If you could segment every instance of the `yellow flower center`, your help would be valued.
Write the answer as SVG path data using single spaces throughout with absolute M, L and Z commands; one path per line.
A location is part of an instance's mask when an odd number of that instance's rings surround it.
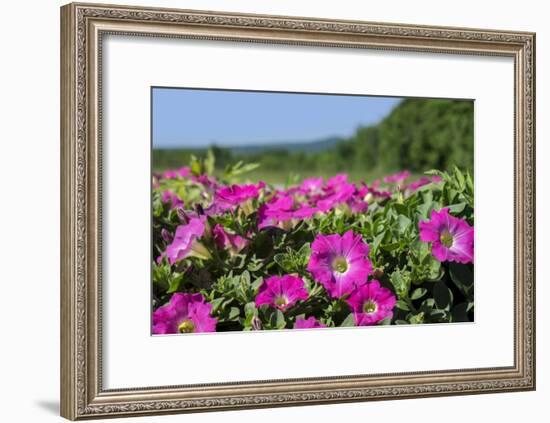
M 286 305 L 288 302 L 287 298 L 285 296 L 281 295 L 282 296 L 277 296 L 274 301 L 276 306 L 280 306 L 279 307 Z
M 377 311 L 377 306 L 376 302 L 372 301 L 373 300 L 369 300 L 364 304 L 363 309 L 364 313 L 369 314 L 373 313 Z
M 452 246 L 453 244 L 453 237 L 449 230 L 446 229 L 442 231 L 440 235 L 440 241 L 444 246 L 448 248 Z
M 345 258 L 343 257 L 338 257 L 333 260 L 332 265 L 333 270 L 334 270 L 339 273 L 345 273 L 348 269 L 348 264 Z
M 180 333 L 190 333 L 194 332 L 195 326 L 192 320 L 188 319 L 185 319 L 178 327 L 178 329 Z

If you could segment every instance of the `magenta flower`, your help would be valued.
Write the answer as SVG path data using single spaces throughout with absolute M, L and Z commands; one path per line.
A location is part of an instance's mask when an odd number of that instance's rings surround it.
M 346 204 L 352 213 L 365 213 L 368 209 L 369 202 L 368 204 L 367 198 L 369 191 L 367 186 L 361 186 L 360 188 L 356 188 L 354 193 L 352 197 L 347 200 Z
M 192 255 L 196 257 L 207 259 L 211 257 L 209 251 L 197 240 L 204 235 L 205 229 L 205 219 L 195 217 L 190 219 L 188 224 L 178 226 L 172 243 L 168 245 L 165 254 L 168 259 L 170 264 L 174 264 L 178 261 L 184 258 Z
M 367 203 L 372 203 L 376 199 L 388 199 L 392 197 L 392 193 L 389 191 L 379 190 L 379 181 L 375 181 L 375 182 L 369 186 L 367 185 L 364 186 L 368 189 L 364 198 Z
M 299 220 L 303 219 L 310 218 L 314 215 L 319 211 L 316 207 L 311 207 L 307 205 L 301 205 L 295 209 L 292 213 L 292 217 Z
M 405 170 L 389 176 L 384 177 L 383 179 L 385 183 L 397 183 L 402 182 L 407 179 L 410 175 L 410 171 Z
M 174 170 L 168 170 L 162 173 L 161 177 L 165 179 L 169 179 L 184 178 L 190 175 L 191 172 L 189 167 L 182 167 L 182 168 Z
M 286 230 L 291 228 L 296 221 L 301 219 L 310 218 L 318 211 L 316 207 L 312 207 L 307 203 L 297 203 L 294 198 L 286 193 L 276 195 L 267 203 L 260 206 L 258 210 L 258 225 L 259 229 L 272 226 L 279 226 Z
M 300 277 L 292 275 L 285 275 L 283 276 L 272 276 L 265 280 L 260 287 L 258 294 L 255 300 L 256 306 L 258 307 L 264 304 L 277 308 L 282 311 L 283 311 L 293 306 L 298 300 L 306 300 L 308 297 L 308 292 L 305 287 L 304 282 Z
M 171 208 L 182 207 L 184 206 L 184 203 L 176 194 L 169 190 L 166 190 L 162 192 L 161 197 L 161 201 L 170 205 Z
M 238 235 L 234 235 L 226 232 L 223 227 L 218 223 L 214 228 L 212 232 L 214 240 L 219 248 L 223 249 L 227 249 L 232 255 L 238 253 L 248 245 L 249 241 L 246 239 Z
M 332 298 L 338 298 L 350 293 L 357 285 L 364 284 L 372 271 L 372 265 L 368 258 L 369 248 L 360 235 L 356 235 L 350 230 L 342 236 L 337 234 L 327 235 L 317 235 L 311 246 L 312 252 L 307 268 L 314 278 L 323 285 Z
M 331 188 L 338 187 L 343 184 L 346 184 L 348 181 L 348 175 L 346 174 L 338 174 L 328 179 L 326 184 L 328 188 Z
M 206 189 L 207 187 L 210 191 L 212 190 L 216 190 L 219 186 L 219 184 L 215 177 L 204 174 L 202 175 L 196 176 L 192 176 L 191 179 L 195 182 L 202 184 Z
M 195 333 L 204 332 L 215 332 L 217 320 L 211 316 L 212 305 L 205 302 L 202 294 L 178 293 L 174 293 L 170 299 L 169 303 L 162 306 L 155 310 L 152 317 L 153 323 L 152 330 L 153 334 Z
M 439 262 L 450 261 L 464 263 L 469 263 L 473 262 L 474 248 L 474 228 L 469 225 L 465 220 L 451 216 L 448 208 L 443 208 L 439 211 L 432 210 L 430 221 L 419 222 L 420 236 L 420 241 L 432 243 L 432 254 Z
M 261 182 L 256 185 L 252 184 L 246 185 L 235 185 L 225 186 L 217 191 L 215 195 L 215 201 L 217 202 L 218 206 L 224 209 L 229 209 L 250 201 L 258 197 L 261 189 L 265 187 L 265 182 Z
M 312 195 L 321 193 L 321 189 L 323 185 L 323 179 L 324 178 L 321 177 L 317 178 L 308 178 L 304 179 L 300 186 L 300 192 L 304 194 Z
M 392 291 L 379 285 L 381 284 L 376 280 L 372 281 L 360 286 L 354 291 L 346 301 L 350 306 L 354 315 L 355 324 L 358 326 L 365 326 L 374 325 L 387 318 L 393 317 L 393 309 L 396 303 L 396 298 Z
M 319 328 L 324 328 L 327 326 L 314 319 L 316 318 L 312 316 L 307 319 L 301 318 L 296 319 L 295 326 L 294 324 L 294 329 L 298 329 Z
M 419 179 L 410 183 L 407 187 L 407 190 L 409 190 L 413 192 L 424 186 L 429 184 L 433 182 L 436 183 L 442 181 L 441 177 L 435 175 L 429 178 L 427 177 L 422 177 Z
M 356 190 L 355 185 L 346 182 L 342 182 L 338 185 L 335 184 L 338 183 L 334 181 L 335 177 L 328 181 L 327 183 L 326 195 L 317 202 L 317 206 L 320 211 L 327 211 L 335 207 L 340 204 L 345 203 L 350 200 L 353 196 Z M 331 185 L 327 184 L 331 181 Z

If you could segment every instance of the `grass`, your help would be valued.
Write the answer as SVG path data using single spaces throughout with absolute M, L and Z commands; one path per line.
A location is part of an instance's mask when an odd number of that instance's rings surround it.
M 306 178 L 313 177 L 323 177 L 325 180 L 340 173 L 347 173 L 349 181 L 357 183 L 363 181 L 368 183 L 392 173 L 387 171 L 377 169 L 360 171 L 355 169 L 338 171 L 322 171 L 308 170 L 301 172 L 289 172 L 285 170 L 279 171 L 259 168 L 236 178 L 231 182 L 236 183 L 256 183 L 261 180 L 271 185 L 275 185 L 281 187 L 298 184 Z M 223 169 L 216 169 L 214 176 L 220 179 L 223 175 Z M 420 174 L 412 174 L 409 180 L 414 180 L 424 175 Z M 154 168 L 154 173 L 160 173 L 167 169 L 159 168 Z

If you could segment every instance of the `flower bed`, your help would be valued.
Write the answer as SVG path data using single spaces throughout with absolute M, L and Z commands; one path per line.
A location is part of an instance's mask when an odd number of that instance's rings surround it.
M 152 329 L 154 334 L 253 330 L 293 329 L 473 321 L 474 311 L 473 259 L 474 229 L 473 181 L 470 175 L 455 168 L 452 172 L 431 171 L 416 180 L 406 171 L 371 182 L 352 183 L 344 173 L 328 179 L 310 178 L 283 188 L 262 183 L 235 184 L 234 180 L 253 167 L 237 164 L 217 178 L 212 175 L 213 165 L 210 161 L 193 159 L 190 166 L 153 176 L 153 282 Z

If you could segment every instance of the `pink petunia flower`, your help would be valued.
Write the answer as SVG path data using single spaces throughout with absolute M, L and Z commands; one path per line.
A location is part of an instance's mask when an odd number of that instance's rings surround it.
M 259 229 L 272 226 L 276 226 L 286 230 L 290 229 L 298 220 L 310 218 L 319 210 L 315 207 L 311 207 L 308 203 L 302 203 L 296 202 L 294 198 L 286 193 L 276 195 L 268 202 L 260 206 L 258 210 L 258 225 Z
M 255 302 L 257 307 L 266 304 L 270 306 L 275 307 L 282 311 L 286 310 L 295 304 L 300 300 L 306 300 L 308 297 L 308 293 L 305 287 L 304 282 L 300 277 L 292 275 L 285 275 L 283 276 L 272 276 L 266 279 L 262 284 L 256 297 Z
M 295 323 L 294 328 L 294 329 L 298 329 L 319 328 L 324 328 L 327 326 L 314 319 L 316 318 L 312 316 L 307 319 L 302 318 L 298 318 Z
M 395 174 L 384 177 L 383 180 L 386 183 L 398 183 L 402 182 L 407 179 L 410 175 L 410 171 L 405 170 Z
M 312 195 L 318 194 L 322 192 L 321 190 L 324 182 L 322 177 L 316 178 L 307 178 L 303 180 L 298 190 L 303 194 Z
M 219 248 L 223 249 L 227 249 L 232 255 L 239 253 L 243 249 L 249 244 L 248 240 L 238 235 L 234 234 L 227 233 L 221 225 L 217 224 L 212 231 L 213 236 L 214 240 Z
M 328 179 L 326 184 L 327 188 L 333 188 L 338 187 L 344 184 L 348 183 L 348 175 L 346 174 L 338 174 Z
M 178 226 L 172 243 L 168 245 L 165 254 L 169 261 L 172 265 L 186 257 L 193 256 L 206 259 L 211 258 L 209 251 L 197 240 L 204 235 L 205 229 L 205 219 L 194 217 L 190 219 L 188 224 Z
M 323 285 L 332 298 L 338 298 L 350 293 L 357 285 L 364 284 L 372 271 L 372 265 L 368 258 L 369 248 L 360 235 L 356 235 L 350 230 L 342 236 L 337 234 L 327 235 L 317 235 L 311 246 L 312 252 L 307 268 L 314 278 Z
M 335 207 L 340 204 L 345 203 L 350 200 L 353 196 L 356 190 L 355 185 L 345 182 L 341 182 L 338 186 L 333 180 L 335 177 L 328 181 L 333 183 L 329 186 L 327 181 L 326 195 L 317 201 L 317 205 L 318 209 L 324 212 L 329 210 Z
M 247 215 L 253 211 L 251 201 L 260 195 L 260 190 L 265 187 L 265 183 L 261 181 L 256 185 L 252 184 L 244 185 L 235 185 L 225 186 L 217 191 L 215 192 L 214 203 L 219 210 L 225 210 L 232 209 L 240 205 Z
M 410 183 L 406 188 L 408 190 L 412 192 L 413 192 L 424 186 L 429 184 L 433 182 L 434 183 L 441 182 L 442 178 L 436 175 L 435 175 L 431 177 L 424 177 L 424 176 L 417 180 Z
M 180 199 L 178 195 L 169 190 L 164 190 L 161 195 L 161 201 L 170 205 L 170 208 L 182 207 L 184 206 L 184 202 Z
M 389 191 L 381 190 L 379 189 L 380 181 L 376 179 L 371 185 L 363 184 L 365 191 L 364 201 L 370 204 L 377 199 L 383 200 L 388 199 L 392 197 L 392 193 Z
M 216 190 L 220 186 L 218 182 L 215 177 L 204 174 L 203 175 L 195 176 L 193 175 L 191 178 L 193 181 L 201 184 L 210 191 L 212 191 Z
M 190 175 L 192 173 L 191 172 L 189 167 L 184 167 L 174 170 L 168 170 L 162 173 L 161 177 L 165 179 L 169 179 L 184 178 Z
M 153 334 L 195 333 L 204 332 L 215 332 L 217 320 L 211 316 L 212 308 L 211 304 L 204 302 L 204 298 L 201 294 L 179 293 L 174 293 L 170 299 L 169 303 L 160 307 L 154 311 L 152 318 L 153 322 L 152 330 Z
M 420 236 L 420 241 L 432 243 L 432 254 L 439 262 L 450 261 L 464 263 L 464 264 L 473 262 L 474 250 L 474 229 L 463 219 L 450 216 L 448 208 L 443 208 L 439 211 L 432 210 L 430 221 L 419 222 Z
M 396 303 L 396 298 L 392 291 L 379 285 L 381 284 L 376 280 L 372 281 L 358 287 L 352 293 L 346 301 L 350 306 L 354 315 L 355 325 L 362 326 L 374 325 L 387 318 L 393 317 L 393 309 Z
M 365 213 L 368 209 L 369 204 L 367 200 L 368 190 L 368 186 L 362 186 L 355 189 L 353 196 L 346 201 L 346 205 L 352 213 Z

